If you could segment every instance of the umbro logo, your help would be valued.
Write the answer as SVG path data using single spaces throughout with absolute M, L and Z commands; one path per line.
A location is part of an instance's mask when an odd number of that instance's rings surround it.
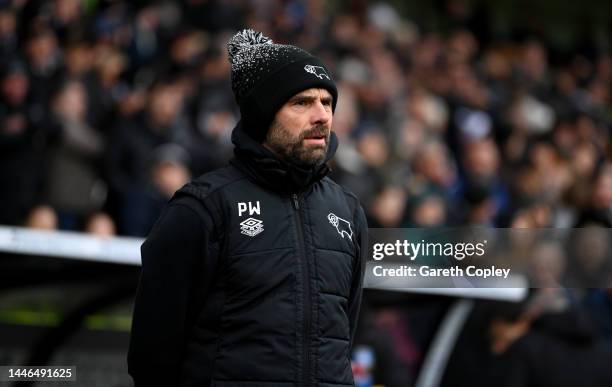
M 241 229 L 241 233 L 248 236 L 253 237 L 264 231 L 263 225 L 263 221 L 253 218 L 249 218 L 240 223 Z

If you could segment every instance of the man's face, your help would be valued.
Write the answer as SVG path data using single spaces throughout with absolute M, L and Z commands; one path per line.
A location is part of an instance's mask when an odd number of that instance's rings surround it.
M 332 122 L 332 96 L 326 89 L 318 88 L 313 88 L 302 91 L 290 98 L 277 112 L 269 129 L 263 145 L 270 149 L 282 159 L 304 167 L 312 167 L 320 165 L 324 162 L 329 144 Z

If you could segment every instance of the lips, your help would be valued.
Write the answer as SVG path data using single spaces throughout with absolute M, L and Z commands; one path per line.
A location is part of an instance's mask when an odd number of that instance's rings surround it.
M 320 139 L 324 140 L 326 139 L 326 135 L 324 134 L 316 134 L 314 135 L 309 135 L 304 137 L 304 139 L 315 139 L 319 140 Z
M 315 134 L 310 134 L 304 137 L 304 143 L 307 145 L 324 147 L 326 143 L 327 139 L 327 138 L 326 134 L 322 133 L 317 133 Z

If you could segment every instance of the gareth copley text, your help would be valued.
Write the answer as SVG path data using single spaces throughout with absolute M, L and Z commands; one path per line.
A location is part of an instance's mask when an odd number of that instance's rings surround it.
M 372 267 L 372 272 L 375 277 L 476 277 L 484 279 L 491 278 L 502 278 L 507 279 L 511 270 L 507 268 L 498 268 L 494 266 L 484 268 L 480 268 L 475 266 L 468 266 L 465 268 L 458 267 L 442 268 L 436 268 L 428 266 L 423 266 L 415 267 L 404 265 L 397 267 L 387 268 L 380 265 Z

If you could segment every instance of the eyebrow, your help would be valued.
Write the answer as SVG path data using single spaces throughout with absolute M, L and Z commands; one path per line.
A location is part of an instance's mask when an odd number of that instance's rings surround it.
M 296 95 L 290 99 L 290 102 L 297 102 L 302 101 L 307 102 L 311 102 L 318 98 L 316 97 L 318 96 L 308 95 Z M 323 96 L 325 97 L 321 97 L 322 104 L 323 103 L 331 103 L 332 101 L 332 97 L 330 96 Z
M 325 96 L 321 98 L 321 100 L 323 103 L 327 103 L 331 104 L 333 100 L 334 99 L 330 96 Z

